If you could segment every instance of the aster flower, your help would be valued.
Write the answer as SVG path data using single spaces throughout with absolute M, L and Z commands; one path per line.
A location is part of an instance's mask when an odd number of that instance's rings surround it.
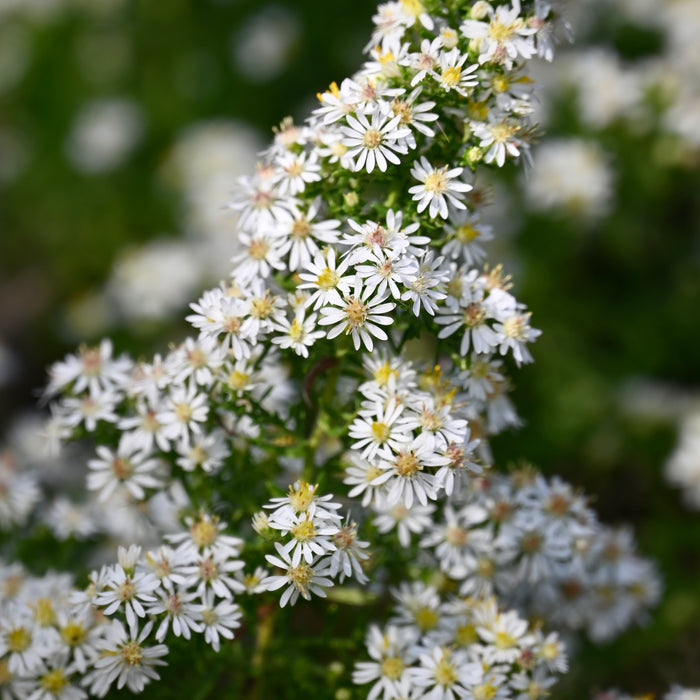
M 366 114 L 361 111 L 357 111 L 355 116 L 348 114 L 346 118 L 348 126 L 342 126 L 341 130 L 344 135 L 343 144 L 349 148 L 347 156 L 353 159 L 353 170 L 358 171 L 364 169 L 370 174 L 376 167 L 383 172 L 387 171 L 388 163 L 399 164 L 400 160 L 397 154 L 404 154 L 408 152 L 407 146 L 401 141 L 410 135 L 410 129 L 400 126 L 401 117 L 393 115 L 390 108 L 384 103 L 378 103 L 372 111 Z
M 326 336 L 330 339 L 334 338 L 343 333 L 352 336 L 353 344 L 357 351 L 362 344 L 371 353 L 374 346 L 373 337 L 382 340 L 387 340 L 388 336 L 379 326 L 393 324 L 393 319 L 389 316 L 383 315 L 393 310 L 396 305 L 392 302 L 383 303 L 388 295 L 377 294 L 375 289 L 368 286 L 363 287 L 361 279 L 356 279 L 354 294 L 346 294 L 337 307 L 324 307 L 321 311 L 323 316 L 319 321 L 319 325 L 333 325 Z
M 136 445 L 130 444 L 128 439 L 122 438 L 116 452 L 102 445 L 98 445 L 96 449 L 98 458 L 88 461 L 89 472 L 87 478 L 87 488 L 99 492 L 98 501 L 106 501 L 115 491 L 119 487 L 124 487 L 136 500 L 143 500 L 146 496 L 146 489 L 155 489 L 161 487 L 164 482 L 160 477 L 162 470 L 161 462 L 155 459 L 148 453 L 141 451 Z
M 315 568 L 316 562 L 307 563 L 304 561 L 294 565 L 289 554 L 279 542 L 275 542 L 275 546 L 278 556 L 270 555 L 265 555 L 266 561 L 285 572 L 281 575 L 272 575 L 265 578 L 261 583 L 268 591 L 276 590 L 286 585 L 288 586 L 281 596 L 280 607 L 284 607 L 288 602 L 293 606 L 301 595 L 305 600 L 311 600 L 311 594 L 326 598 L 325 588 L 332 586 L 334 582 L 328 576 L 330 572 L 330 566 L 325 565 Z
M 438 168 L 430 164 L 425 156 L 421 156 L 420 162 L 416 161 L 411 171 L 413 177 L 423 183 L 409 188 L 413 200 L 418 202 L 417 210 L 419 214 L 429 207 L 429 215 L 434 219 L 438 214 L 444 219 L 448 219 L 448 204 L 458 209 L 467 209 L 461 197 L 462 193 L 472 190 L 472 186 L 457 179 L 463 173 L 463 167 L 449 168 L 445 166 Z
M 167 665 L 162 659 L 168 652 L 168 648 L 163 644 L 149 646 L 143 645 L 152 630 L 153 622 L 147 622 L 139 632 L 137 625 L 130 625 L 128 631 L 119 621 L 114 621 L 108 629 L 108 636 L 101 646 L 101 656 L 94 663 L 95 670 L 89 673 L 83 680 L 83 685 L 89 688 L 89 692 L 99 697 L 104 697 L 116 680 L 117 689 L 126 686 L 132 693 L 140 693 L 151 680 L 159 680 L 160 677 L 154 667 Z

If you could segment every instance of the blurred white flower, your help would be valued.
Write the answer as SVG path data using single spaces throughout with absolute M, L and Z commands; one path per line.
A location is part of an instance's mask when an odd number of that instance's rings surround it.
M 529 207 L 535 210 L 561 208 L 573 214 L 589 217 L 604 215 L 609 209 L 613 193 L 613 173 L 608 161 L 600 147 L 596 142 L 579 139 L 548 140 L 533 153 L 536 165 L 524 180 L 524 185 Z
M 233 66 L 252 82 L 265 82 L 278 77 L 285 67 L 300 37 L 300 27 L 298 17 L 283 6 L 268 5 L 248 20 L 232 38 L 231 43 Z
M 80 171 L 86 173 L 98 173 L 107 172 L 120 166 L 130 155 L 142 137 L 144 130 L 144 121 L 139 107 L 132 101 L 121 98 L 99 98 L 89 103 L 78 113 L 66 143 L 67 155 L 74 166 Z

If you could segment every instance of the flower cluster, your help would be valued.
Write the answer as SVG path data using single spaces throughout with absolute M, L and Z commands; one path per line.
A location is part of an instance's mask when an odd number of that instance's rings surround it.
M 567 656 L 556 634 L 543 635 L 541 631 L 532 629 L 516 612 L 501 610 L 494 599 L 485 598 L 478 602 L 471 598 L 442 599 L 435 588 L 417 583 L 410 586 L 405 585 L 393 592 L 397 603 L 392 620 L 385 628 L 371 626 L 366 639 L 367 652 L 373 661 L 356 662 L 353 679 L 356 684 L 373 683 L 368 695 L 369 700 L 405 697 L 418 698 L 454 698 L 458 697 L 535 699 L 547 697 L 558 675 L 568 669 Z
M 261 587 L 267 590 L 275 590 L 288 585 L 280 600 L 282 608 L 289 602 L 294 605 L 300 595 L 309 601 L 312 593 L 325 598 L 324 588 L 332 586 L 336 577 L 341 584 L 346 578 L 353 577 L 360 583 L 368 582 L 360 563 L 369 557 L 364 550 L 369 544 L 357 539 L 356 523 L 346 522 L 335 512 L 342 506 L 332 501 L 332 495 L 318 496 L 317 491 L 318 486 L 298 481 L 291 485 L 287 497 L 275 497 L 265 507 L 272 510 L 269 516 L 263 513 L 256 517 L 256 527 L 260 532 L 263 528 L 276 532 L 284 542 L 275 541 L 276 555 L 266 554 L 266 560 L 285 573 L 266 577 L 261 582 Z
M 538 615 L 567 631 L 585 628 L 593 639 L 607 639 L 638 619 L 658 595 L 653 567 L 635 556 L 631 538 L 601 528 L 583 498 L 561 481 L 495 473 L 489 437 L 521 422 L 508 396 L 511 369 L 533 361 L 529 346 L 539 335 L 501 266 L 488 266 L 482 244 L 493 237 L 482 217 L 477 173 L 529 155 L 534 86 L 523 70 L 528 58 L 551 55 L 556 11 L 547 2 L 423 5 L 417 0 L 382 3 L 362 70 L 319 95 L 320 104 L 302 127 L 285 119 L 252 176 L 240 178 L 228 207 L 239 215 L 231 278 L 201 295 L 187 319 L 198 333 L 147 362 L 115 355 L 110 341 L 67 357 L 50 369 L 51 425 L 58 440 L 87 437 L 92 445 L 84 484 L 101 505 L 119 499 L 135 520 L 162 494 L 171 494 L 143 532 L 119 549 L 119 562 L 93 572 L 89 588 L 71 597 L 84 619 L 99 619 L 99 639 L 84 655 L 76 697 L 106 694 L 114 684 L 139 693 L 163 665 L 168 635 L 186 640 L 199 633 L 216 652 L 235 634 L 245 613 L 234 598 L 246 592 L 265 597 L 257 612 L 256 664 L 270 642 L 265 621 L 334 587 L 371 583 L 380 592 L 393 590 L 398 605 L 389 627 L 371 629 L 367 648 L 375 662 L 357 664 L 356 682 L 375 681 L 370 698 L 543 697 L 567 663 L 559 637 L 530 629 L 518 612 Z M 0 660 L 19 681 L 35 682 L 51 655 L 43 649 L 25 654 L 14 627 L 6 629 Z M 444 600 L 443 592 L 420 583 L 438 568 L 462 598 Z M 23 629 L 27 606 L 9 601 L 7 615 Z M 369 554 L 370 539 L 386 548 L 377 559 Z M 72 679 L 74 661 L 65 656 L 64 678 Z M 514 609 L 503 612 L 494 595 Z

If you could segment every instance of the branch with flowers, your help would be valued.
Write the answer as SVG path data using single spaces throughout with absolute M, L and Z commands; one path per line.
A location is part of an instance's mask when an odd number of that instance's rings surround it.
M 187 318 L 198 334 L 147 362 L 115 355 L 109 340 L 52 365 L 46 396 L 51 402 L 50 430 L 58 443 L 81 439 L 93 445 L 85 485 L 106 507 L 117 499 L 127 520 L 141 523 L 131 541 L 123 536 L 116 563 L 92 570 L 87 588 L 70 590 L 67 575 L 32 577 L 8 564 L 0 605 L 0 688 L 11 698 L 102 698 L 114 688 L 155 692 L 168 655 L 200 656 L 204 696 L 221 686 L 257 697 L 278 695 L 300 649 L 307 687 L 341 698 L 543 698 L 568 665 L 565 641 L 584 631 L 593 640 L 608 640 L 643 618 L 660 593 L 654 566 L 637 555 L 631 534 L 602 526 L 582 495 L 557 478 L 547 480 L 527 464 L 505 473 L 495 468 L 489 437 L 522 423 L 509 397 L 512 372 L 533 360 L 529 345 L 540 336 L 501 265 L 488 265 L 482 244 L 494 236 L 479 213 L 479 173 L 527 158 L 536 127 L 531 121 L 534 85 L 524 70 L 532 57 L 552 58 L 555 38 L 567 28 L 555 2 L 401 2 L 380 4 L 362 69 L 318 96 L 320 104 L 303 126 L 284 120 L 253 176 L 242 178 L 228 206 L 238 217 L 239 246 L 230 279 L 203 293 Z

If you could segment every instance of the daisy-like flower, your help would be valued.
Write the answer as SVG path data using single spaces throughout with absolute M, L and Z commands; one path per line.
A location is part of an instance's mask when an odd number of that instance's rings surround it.
M 375 401 L 370 408 L 361 411 L 349 428 L 349 434 L 355 441 L 352 445 L 353 449 L 362 450 L 362 457 L 372 459 L 380 448 L 384 446 L 397 450 L 410 440 L 410 431 L 397 422 L 405 407 L 391 398 L 385 405 Z
M 151 616 L 165 614 L 155 634 L 156 641 L 162 642 L 165 638 L 170 627 L 177 637 L 191 638 L 191 632 L 202 632 L 202 626 L 196 620 L 198 613 L 197 605 L 191 602 L 198 597 L 196 593 L 183 590 L 161 592 L 159 600 L 149 606 L 148 612 Z
M 161 586 L 158 580 L 152 573 L 144 571 L 135 572 L 133 559 L 140 553 L 140 547 L 132 548 L 128 551 L 120 546 L 119 551 L 120 563 L 108 569 L 104 589 L 98 592 L 95 601 L 98 606 L 104 607 L 104 614 L 108 616 L 123 608 L 129 625 L 135 625 L 138 617 L 145 617 L 146 613 L 144 604 L 154 603 L 156 599 L 154 592 Z
M 291 523 L 286 522 L 280 527 L 274 519 L 270 520 L 270 526 L 281 529 L 284 535 L 291 535 L 292 539 L 284 545 L 283 550 L 286 554 L 291 554 L 291 561 L 293 566 L 298 566 L 302 558 L 307 564 L 311 564 L 316 556 L 320 557 L 335 550 L 335 546 L 332 542 L 332 537 L 340 530 L 334 520 L 327 520 L 317 517 L 313 518 L 307 513 L 298 514 Z
M 482 681 L 483 675 L 483 669 L 479 663 L 471 662 L 465 650 L 451 650 L 446 647 L 434 647 L 430 653 L 421 654 L 419 661 L 419 666 L 413 670 L 411 677 L 414 684 L 425 691 L 424 697 L 430 700 L 453 700 L 469 696 L 471 688 Z
M 338 229 L 341 221 L 334 219 L 315 221 L 322 202 L 321 198 L 316 198 L 309 206 L 308 211 L 295 210 L 293 219 L 280 227 L 280 231 L 286 236 L 290 244 L 289 253 L 289 270 L 293 271 L 305 268 L 319 251 L 318 241 L 331 245 L 336 243 L 339 236 Z
M 407 97 L 395 97 L 391 104 L 391 109 L 394 115 L 400 118 L 399 124 L 408 127 L 412 127 L 421 133 L 430 137 L 434 136 L 435 131 L 427 124 L 438 120 L 438 114 L 430 111 L 435 107 L 436 103 L 430 100 L 416 105 L 416 101 L 422 89 L 419 85 Z M 410 146 L 415 149 L 415 139 Z
M 421 44 L 420 52 L 409 55 L 409 64 L 416 72 L 411 81 L 411 86 L 414 87 L 424 80 L 426 76 L 430 73 L 432 74 L 433 70 L 438 63 L 443 46 L 442 37 L 437 37 L 432 40 L 424 39 Z
M 144 643 L 152 630 L 153 622 L 146 623 L 140 633 L 136 624 L 130 625 L 128 631 L 119 621 L 114 621 L 108 630 L 108 636 L 101 646 L 101 655 L 94 663 L 94 670 L 84 678 L 83 685 L 89 688 L 89 692 L 99 697 L 104 697 L 115 680 L 119 690 L 125 686 L 133 693 L 140 693 L 151 680 L 161 679 L 154 667 L 167 665 L 162 659 L 169 651 L 166 645 L 145 646 Z
M 17 697 L 25 697 L 32 700 L 83 700 L 88 697 L 86 692 L 73 684 L 72 677 L 76 670 L 75 664 L 69 661 L 69 654 L 63 651 L 52 654 L 33 674 L 34 678 L 24 680 L 24 694 Z
M 203 433 L 195 434 L 190 444 L 178 443 L 177 450 L 180 456 L 176 460 L 178 465 L 186 471 L 193 471 L 197 468 L 201 468 L 205 473 L 214 473 L 220 469 L 225 460 L 231 453 L 224 431 L 216 430 L 209 434 Z
M 446 225 L 447 241 L 441 251 L 447 258 L 455 259 L 470 267 L 479 265 L 486 259 L 486 253 L 481 246 L 482 242 L 493 240 L 492 227 L 482 223 L 478 215 L 465 212 L 458 212 L 450 218 L 450 222 Z
M 415 497 L 423 506 L 427 505 L 429 500 L 435 500 L 437 496 L 434 474 L 425 471 L 426 467 L 437 467 L 447 464 L 448 458 L 434 451 L 432 437 L 422 434 L 413 440 L 402 445 L 393 453 L 387 450 L 381 452 L 382 461 L 379 466 L 388 471 L 390 478 L 385 482 L 386 496 L 386 502 L 390 505 L 401 503 L 411 509 Z
M 281 195 L 295 195 L 304 191 L 308 183 L 320 181 L 321 177 L 320 172 L 321 168 L 316 153 L 312 152 L 304 152 L 297 154 L 287 151 L 275 159 L 276 173 L 274 180 L 278 186 Z
M 220 637 L 230 640 L 234 638 L 234 630 L 242 626 L 239 621 L 242 616 L 239 606 L 229 599 L 224 599 L 215 604 L 215 599 L 213 591 L 205 591 L 201 604 L 193 607 L 201 621 L 202 630 L 206 641 L 218 653 L 220 649 Z
M 373 252 L 368 255 L 366 264 L 356 266 L 357 273 L 364 281 L 367 286 L 376 287 L 378 294 L 383 295 L 388 289 L 394 299 L 400 299 L 402 292 L 398 285 L 406 286 L 408 280 L 415 277 L 420 264 L 413 255 L 399 252 L 389 252 L 377 254 Z
M 113 345 L 109 339 L 103 339 L 98 347 L 92 347 L 84 346 L 80 348 L 77 355 L 69 355 L 65 357 L 64 361 L 55 363 L 49 370 L 49 382 L 45 391 L 45 396 L 52 396 L 72 383 L 72 393 L 79 394 L 88 388 L 93 395 L 99 394 L 101 391 L 125 386 L 134 362 L 125 356 L 113 359 Z
M 477 85 L 478 81 L 473 73 L 478 69 L 478 65 L 474 64 L 465 68 L 463 67 L 468 57 L 467 54 L 462 54 L 456 47 L 449 51 L 440 53 L 438 56 L 437 70 L 431 70 L 430 73 L 435 80 L 439 82 L 443 89 L 448 92 L 454 90 L 464 97 L 468 95 L 469 89 Z
M 535 642 L 535 638 L 531 634 L 527 634 L 528 630 L 528 623 L 524 620 L 514 611 L 500 612 L 496 619 L 487 626 L 478 626 L 477 630 L 481 639 L 489 644 L 484 657 L 491 663 L 504 663 L 511 664 L 521 655 L 523 648 L 532 646 Z
M 368 286 L 363 287 L 362 280 L 358 278 L 355 283 L 354 293 L 345 295 L 341 302 L 334 307 L 324 307 L 321 311 L 324 317 L 319 320 L 319 325 L 330 325 L 334 326 L 328 331 L 327 338 L 332 339 L 343 333 L 351 335 L 355 349 L 359 350 L 360 346 L 364 345 L 368 352 L 372 352 L 374 347 L 373 337 L 382 340 L 387 340 L 388 336 L 384 330 L 378 326 L 382 325 L 387 326 L 393 323 L 392 317 L 383 315 L 393 310 L 396 305 L 392 302 L 383 303 L 387 295 L 376 294 L 376 290 Z
M 339 582 L 342 583 L 346 577 L 354 576 L 360 584 L 365 584 L 369 580 L 362 570 L 361 561 L 369 558 L 369 554 L 363 550 L 369 546 L 369 542 L 357 540 L 357 525 L 347 519 L 344 525 L 333 536 L 332 541 L 336 548 L 330 558 L 330 575 L 334 578 L 339 575 Z
M 145 489 L 155 489 L 161 487 L 164 483 L 159 474 L 162 469 L 162 463 L 129 443 L 128 439 L 122 438 L 115 453 L 104 445 L 96 446 L 97 458 L 88 461 L 89 472 L 87 476 L 87 489 L 95 491 L 99 491 L 98 500 L 103 503 L 112 495 L 119 486 L 124 487 L 136 500 L 141 501 L 145 499 L 146 493 Z
M 474 137 L 480 139 L 479 148 L 485 152 L 484 159 L 485 163 L 495 162 L 501 168 L 504 164 L 507 156 L 517 158 L 526 144 L 516 135 L 523 130 L 523 125 L 518 121 L 491 111 L 488 116 L 488 122 L 471 121 Z M 526 157 L 529 151 L 525 151 Z
M 197 313 L 187 316 L 186 320 L 199 330 L 202 335 L 217 338 L 223 333 L 224 337 L 218 340 L 225 350 L 231 348 L 235 359 L 249 358 L 251 354 L 251 345 L 255 335 L 253 321 L 249 318 L 250 310 L 250 302 L 234 295 L 227 290 L 216 288 L 205 292 L 198 302 L 189 306 Z
M 442 267 L 444 256 L 434 259 L 432 250 L 425 254 L 418 267 L 417 271 L 410 273 L 408 277 L 408 288 L 403 292 L 401 299 L 405 301 L 412 301 L 412 311 L 414 315 L 419 316 L 422 308 L 432 316 L 438 308 L 437 302 L 446 298 L 444 287 L 450 272 Z
M 495 323 L 493 328 L 495 332 L 501 334 L 502 340 L 498 350 L 502 356 L 510 349 L 518 366 L 524 363 L 532 362 L 533 358 L 526 344 L 532 342 L 541 335 L 541 330 L 533 328 L 528 324 L 532 313 L 515 311 L 500 322 Z
M 282 238 L 275 233 L 270 233 L 266 228 L 252 233 L 240 231 L 238 237 L 242 251 L 230 259 L 235 264 L 231 275 L 235 280 L 251 281 L 257 278 L 267 279 L 276 270 L 284 270 L 285 266 L 282 257 L 286 251 L 286 245 Z
M 297 481 L 290 485 L 288 495 L 284 497 L 273 497 L 264 507 L 273 511 L 269 517 L 270 521 L 275 521 L 284 528 L 286 524 L 292 524 L 299 514 L 307 513 L 312 517 L 335 520 L 341 522 L 341 517 L 335 512 L 342 506 L 332 501 L 333 494 L 317 495 L 318 484 L 313 485 L 303 481 Z
M 288 586 L 281 596 L 280 607 L 284 607 L 288 603 L 294 606 L 300 594 L 305 600 L 310 600 L 312 593 L 320 597 L 327 597 L 324 589 L 332 586 L 334 581 L 326 576 L 330 573 L 330 566 L 325 564 L 318 568 L 314 568 L 315 562 L 308 563 L 303 561 L 294 566 L 290 555 L 280 542 L 275 542 L 275 546 L 278 556 L 270 555 L 265 556 L 266 560 L 272 565 L 286 572 L 281 575 L 271 575 L 260 581 L 266 590 L 276 590 L 288 584 Z
M 307 307 L 313 304 L 314 311 L 328 304 L 342 305 L 342 295 L 350 294 L 350 286 L 351 280 L 350 276 L 342 277 L 348 268 L 348 261 L 343 261 L 336 265 L 336 254 L 334 248 L 329 248 L 325 257 L 321 252 L 317 253 L 313 262 L 305 266 L 306 271 L 299 274 L 303 283 L 297 286 L 299 290 L 310 289 L 314 290 L 306 302 Z
M 318 339 L 326 336 L 326 332 L 322 330 L 316 330 L 317 313 L 312 313 L 308 318 L 304 318 L 305 309 L 301 307 L 297 311 L 293 320 L 289 322 L 286 318 L 281 318 L 274 326 L 274 330 L 282 334 L 272 337 L 272 342 L 283 348 L 291 348 L 299 355 L 306 358 L 309 354 L 308 350 Z
M 65 426 L 76 427 L 82 423 L 85 429 L 89 432 L 95 431 L 99 421 L 115 423 L 119 420 L 115 409 L 123 397 L 112 390 L 102 390 L 96 395 L 89 394 L 78 397 L 66 396 L 59 404 L 58 415 Z
M 244 176 L 238 179 L 237 186 L 233 198 L 228 205 L 232 210 L 240 212 L 239 225 L 245 230 L 255 230 L 258 226 L 269 227 L 292 218 L 292 212 L 296 204 L 295 198 L 282 195 L 264 171 L 260 171 L 256 177 L 250 177 Z
M 381 696 L 385 700 L 409 696 L 412 685 L 411 681 L 412 665 L 416 658 L 415 651 L 417 633 L 409 628 L 389 625 L 383 630 L 373 624 L 368 631 L 366 642 L 368 653 L 372 660 L 356 662 L 352 677 L 355 684 L 374 683 L 367 696 L 368 700 L 374 700 Z
M 414 504 L 409 510 L 402 502 L 392 505 L 387 504 L 384 498 L 379 503 L 375 503 L 374 508 L 377 513 L 374 519 L 374 524 L 380 533 L 387 533 L 396 529 L 400 545 L 407 548 L 411 545 L 411 534 L 420 534 L 430 527 L 433 522 L 432 513 L 436 510 L 435 506 L 429 503 L 426 507 Z
M 533 36 L 537 32 L 537 28 L 529 26 L 525 19 L 520 17 L 520 0 L 513 0 L 513 6 L 499 5 L 495 9 L 489 8 L 489 23 L 471 19 L 465 20 L 460 27 L 463 34 L 468 38 L 478 40 L 480 54 L 478 59 L 480 64 L 491 62 L 501 64 L 510 69 L 519 56 L 527 60 L 537 53 Z
M 191 434 L 199 434 L 202 429 L 200 424 L 206 421 L 209 411 L 207 394 L 199 393 L 196 384 L 190 383 L 187 385 L 173 386 L 161 412 L 157 414 L 157 418 L 164 426 L 164 433 L 169 439 L 189 445 Z
M 397 154 L 405 154 L 409 151 L 403 142 L 411 133 L 410 129 L 400 126 L 401 116 L 394 116 L 389 106 L 384 103 L 378 103 L 372 111 L 366 114 L 362 111 L 357 111 L 355 116 L 348 114 L 346 118 L 348 126 L 341 126 L 344 135 L 343 144 L 349 148 L 348 157 L 353 159 L 353 170 L 358 171 L 364 169 L 370 174 L 376 167 L 383 172 L 387 171 L 388 163 L 399 164 L 400 160 Z
M 362 494 L 362 506 L 367 507 L 375 498 L 375 491 L 381 488 L 381 484 L 388 478 L 385 470 L 379 467 L 375 460 L 369 460 L 361 456 L 358 452 L 350 451 L 343 457 L 347 464 L 343 481 L 346 485 L 351 486 L 348 496 L 353 498 Z
M 462 174 L 463 168 L 459 167 L 449 169 L 445 166 L 438 168 L 431 165 L 425 156 L 421 156 L 420 162 L 416 161 L 411 171 L 413 177 L 423 183 L 409 188 L 413 200 L 418 202 L 417 210 L 419 214 L 429 207 L 429 215 L 433 218 L 439 214 L 443 219 L 448 219 L 448 204 L 457 209 L 466 209 L 466 205 L 462 202 L 461 195 L 473 189 L 471 185 L 456 179 Z

